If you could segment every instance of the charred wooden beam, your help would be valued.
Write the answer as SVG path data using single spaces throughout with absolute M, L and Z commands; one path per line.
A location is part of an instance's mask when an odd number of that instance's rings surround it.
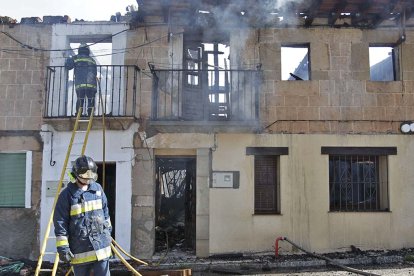
M 341 14 L 341 13 L 345 8 L 348 4 L 348 1 L 340 1 L 334 8 L 331 12 L 328 18 L 328 25 L 333 26 Z
M 401 1 L 403 2 L 400 2 L 400 6 L 398 10 L 399 11 L 396 15 L 394 19 L 396 23 L 397 24 L 401 24 L 402 20 L 404 20 L 406 21 L 410 19 L 414 11 L 414 3 L 405 1 Z M 406 17 L 403 19 L 404 15 Z
M 399 0 L 390 0 L 390 1 L 385 7 L 381 13 L 377 14 L 375 19 L 373 20 L 372 21 L 371 27 L 374 28 L 375 28 L 385 20 L 390 18 L 391 16 L 391 12 L 393 12 Z
M 322 2 L 322 0 L 313 0 L 309 8 L 307 13 L 307 17 L 305 21 L 305 26 L 308 27 L 312 24 L 315 17 L 318 13 L 320 6 Z
M 372 22 L 372 20 L 376 17 L 373 15 L 369 15 L 369 11 L 375 4 L 373 0 L 369 0 L 369 1 L 362 2 L 358 7 L 358 12 L 352 16 L 352 20 L 351 23 L 353 26 L 362 27 L 366 27 L 371 26 Z

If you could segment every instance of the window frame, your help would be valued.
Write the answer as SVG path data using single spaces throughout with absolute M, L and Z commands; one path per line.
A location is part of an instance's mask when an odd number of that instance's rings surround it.
M 329 212 L 386 212 L 390 211 L 389 171 L 388 156 L 397 154 L 397 147 L 321 147 L 321 154 L 329 155 L 328 159 L 329 207 Z M 339 206 L 335 206 L 331 201 L 332 185 L 332 170 L 336 169 L 331 167 L 332 162 L 341 161 L 342 157 L 345 163 L 349 162 L 351 167 L 355 164 L 360 165 L 360 162 L 368 162 L 372 163 L 372 160 L 375 160 L 374 164 L 375 168 L 375 191 L 376 199 L 374 207 L 370 204 L 367 208 L 365 204 L 360 208 L 361 202 L 355 202 L 355 193 L 359 195 L 361 188 L 361 183 L 365 188 L 365 185 L 373 185 L 371 179 L 368 183 L 356 181 L 360 179 L 357 177 L 354 181 L 355 176 L 352 167 L 351 170 L 351 177 L 346 184 L 351 186 L 351 201 L 348 208 L 348 202 L 343 206 L 340 198 Z M 340 191 L 343 187 L 344 183 L 342 180 L 337 182 L 333 182 L 334 185 L 338 184 Z M 362 202 L 366 202 L 366 195 L 364 190 L 363 195 Z M 358 167 L 356 173 L 360 173 L 359 168 Z M 353 190 L 356 183 L 357 189 Z M 341 198 L 341 192 L 338 197 Z
M 288 147 L 246 147 L 246 155 L 254 155 L 253 176 L 253 186 L 254 190 L 253 195 L 253 207 L 254 215 L 277 215 L 281 214 L 281 202 L 280 185 L 281 187 L 280 178 L 280 155 L 288 155 Z M 256 175 L 256 166 L 259 158 L 261 157 L 273 159 L 271 160 L 275 162 L 274 174 L 275 182 L 268 186 L 273 186 L 275 195 L 273 205 L 274 205 L 272 210 L 265 210 L 257 208 L 256 190 L 258 185 Z
M 311 75 L 311 54 L 310 49 L 311 51 L 310 43 L 308 42 L 306 43 L 285 43 L 281 45 L 280 50 L 280 65 L 281 63 L 280 72 L 280 76 L 282 81 L 298 81 L 298 79 L 294 79 L 292 80 L 290 79 L 292 76 L 287 79 L 283 79 L 282 73 L 284 64 L 282 61 L 282 49 L 285 48 L 306 48 L 307 50 L 307 60 L 308 64 L 307 65 L 307 69 L 308 79 L 299 79 L 299 81 L 308 81 L 312 80 Z M 295 69 L 300 65 L 302 61 L 300 61 L 300 62 Z M 293 70 L 292 74 L 296 72 L 294 71 Z M 297 76 L 300 77 L 302 76 Z
M 32 173 L 32 165 L 33 155 L 32 151 L 1 151 L 0 153 L 3 154 L 19 154 L 24 153 L 25 155 L 25 168 L 25 179 L 24 206 L 4 206 L 0 205 L 0 208 L 31 208 L 31 195 Z
M 392 68 L 393 76 L 392 80 L 374 80 L 372 77 L 371 65 L 369 65 L 369 77 L 370 81 L 382 82 L 391 81 L 396 81 L 400 80 L 400 47 L 396 46 L 392 44 L 382 43 L 370 43 L 368 46 L 368 59 L 370 64 L 369 54 L 370 56 L 370 49 L 372 48 L 387 47 L 392 48 Z M 381 61 L 381 62 L 385 60 L 385 59 Z M 373 65 L 374 66 L 377 64 Z

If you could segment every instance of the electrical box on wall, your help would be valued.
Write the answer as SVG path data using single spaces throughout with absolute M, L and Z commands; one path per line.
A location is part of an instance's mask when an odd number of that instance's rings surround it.
M 211 187 L 214 188 L 231 188 L 235 189 L 239 188 L 239 178 L 240 172 L 238 171 L 213 171 L 212 176 L 212 180 Z
M 46 197 L 55 197 L 55 195 L 56 195 L 59 182 L 58 180 L 54 181 L 46 181 Z M 64 186 L 65 188 L 65 183 L 62 184 L 62 190 Z

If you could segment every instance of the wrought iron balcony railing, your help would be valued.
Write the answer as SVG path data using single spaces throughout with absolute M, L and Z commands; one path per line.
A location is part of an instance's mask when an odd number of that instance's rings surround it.
M 137 93 L 137 85 L 139 68 L 137 66 L 121 65 L 97 65 L 97 92 L 94 98 L 95 116 L 101 116 L 103 112 L 107 117 L 136 117 Z M 73 70 L 68 71 L 64 66 L 47 66 L 46 87 L 44 118 L 59 118 L 72 117 L 76 116 L 76 109 L 77 95 L 74 83 L 74 77 Z
M 261 72 L 260 67 L 256 70 L 202 70 L 156 69 L 152 68 L 152 78 L 153 82 L 152 91 L 152 120 L 165 121 L 169 120 L 176 121 L 180 120 L 195 121 L 254 121 L 258 120 L 259 114 L 259 95 L 261 80 Z

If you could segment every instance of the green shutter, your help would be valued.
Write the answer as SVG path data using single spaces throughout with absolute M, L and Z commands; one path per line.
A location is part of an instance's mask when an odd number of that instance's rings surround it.
M 26 153 L 0 153 L 0 207 L 25 207 L 25 185 L 26 179 Z

